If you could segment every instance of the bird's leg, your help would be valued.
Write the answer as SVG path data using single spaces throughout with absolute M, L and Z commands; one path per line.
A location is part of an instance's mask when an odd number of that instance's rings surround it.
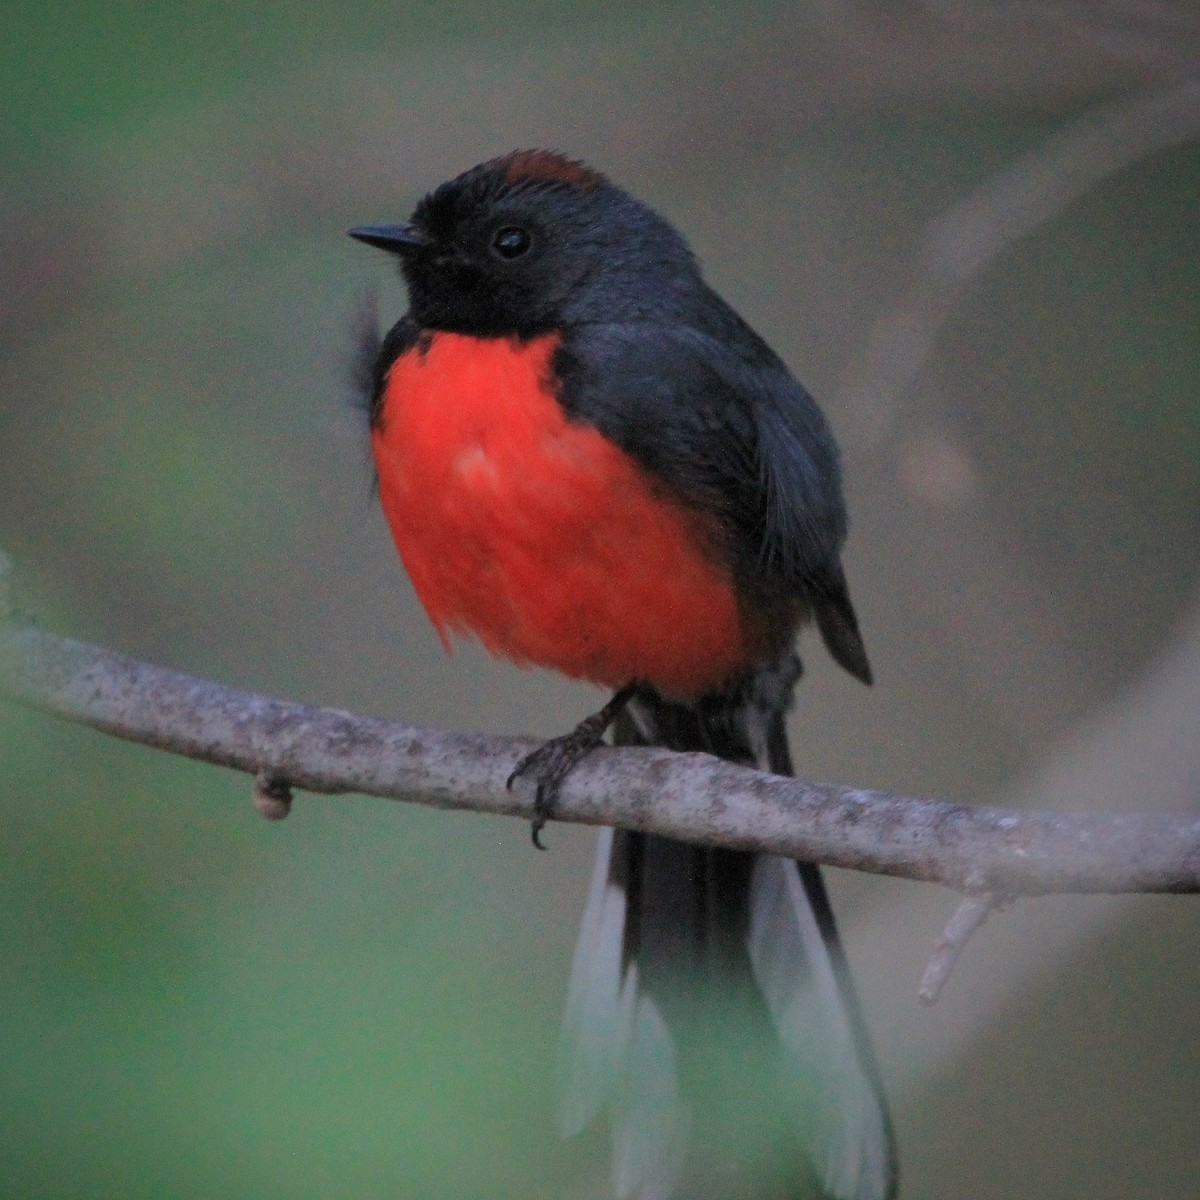
M 636 690 L 636 684 L 627 684 L 616 692 L 602 708 L 584 719 L 568 734 L 547 741 L 521 760 L 508 778 L 506 786 L 510 790 L 519 777 L 530 775 L 536 782 L 534 816 L 531 826 L 531 838 L 537 848 L 546 849 L 540 839 L 540 833 L 545 824 L 562 781 L 585 756 L 601 744 L 605 733 L 619 715 Z

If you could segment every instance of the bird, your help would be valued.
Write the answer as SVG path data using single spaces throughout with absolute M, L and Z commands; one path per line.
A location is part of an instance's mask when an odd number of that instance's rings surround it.
M 408 292 L 409 309 L 382 338 L 371 320 L 359 332 L 360 379 L 382 509 L 415 592 L 443 642 L 472 636 L 496 656 L 610 689 L 612 699 L 572 730 L 543 744 L 516 767 L 509 786 L 536 786 L 535 844 L 564 776 L 612 730 L 615 743 L 704 752 L 779 774 L 793 774 L 785 721 L 802 668 L 794 647 L 800 628 L 813 623 L 834 660 L 864 684 L 873 678 L 840 558 L 848 530 L 839 451 L 820 408 L 772 349 L 707 283 L 686 238 L 665 218 L 594 168 L 554 150 L 527 149 L 492 158 L 433 188 L 403 223 L 355 227 L 349 235 L 394 257 Z M 818 867 L 766 854 L 697 846 L 635 831 L 603 829 L 570 977 L 559 1055 L 560 1126 L 573 1135 L 606 1117 L 612 1146 L 611 1191 L 622 1200 L 890 1200 L 897 1191 L 896 1150 L 878 1069 Z

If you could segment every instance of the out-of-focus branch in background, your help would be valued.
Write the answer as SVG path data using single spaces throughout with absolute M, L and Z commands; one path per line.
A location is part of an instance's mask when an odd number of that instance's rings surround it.
M 926 365 L 940 331 L 964 290 L 979 277 L 1005 248 L 1028 235 L 1108 177 L 1159 151 L 1200 135 L 1200 79 L 1199 75 L 1101 106 L 1072 121 L 1002 171 L 982 183 L 929 225 L 902 294 L 876 321 L 842 378 L 843 400 L 861 414 L 864 427 L 876 443 L 894 435 L 899 404 Z

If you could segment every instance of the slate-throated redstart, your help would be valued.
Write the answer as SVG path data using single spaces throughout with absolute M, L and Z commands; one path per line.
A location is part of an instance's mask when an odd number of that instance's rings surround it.
M 549 151 L 528 150 L 485 162 L 428 193 L 406 224 L 354 229 L 351 236 L 398 256 L 411 308 L 382 340 L 372 330 L 364 340 L 364 378 L 381 503 L 418 596 L 440 634 L 473 633 L 492 653 L 615 689 L 612 701 L 572 733 L 548 743 L 516 769 L 539 788 L 535 841 L 560 779 L 615 721 L 617 742 L 704 751 L 785 775 L 792 772 L 784 720 L 801 667 L 792 647 L 799 627 L 811 618 L 836 662 L 868 684 L 871 672 L 839 559 L 847 524 L 837 448 L 817 406 L 776 355 L 705 283 L 687 243 L 666 220 L 593 170 Z M 702 848 L 644 834 L 604 831 L 572 972 L 562 1046 L 563 1126 L 574 1133 L 608 1109 L 616 1194 L 645 1200 L 824 1196 L 847 1200 L 880 1200 L 896 1191 L 889 1119 L 819 870 L 768 855 Z

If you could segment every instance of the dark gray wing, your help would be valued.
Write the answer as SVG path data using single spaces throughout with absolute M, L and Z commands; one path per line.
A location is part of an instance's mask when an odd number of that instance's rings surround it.
M 683 325 L 626 324 L 588 325 L 569 331 L 553 360 L 562 403 L 570 416 L 593 425 L 687 502 L 714 515 L 730 533 L 730 553 L 736 573 L 759 586 L 782 589 L 805 600 L 834 659 L 858 678 L 870 683 L 870 670 L 839 559 L 847 528 L 838 449 L 816 402 L 751 330 L 732 315 L 727 338 Z

